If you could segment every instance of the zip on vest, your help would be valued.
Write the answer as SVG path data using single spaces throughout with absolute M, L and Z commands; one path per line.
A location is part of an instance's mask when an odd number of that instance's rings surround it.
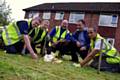
M 47 31 L 43 30 L 42 34 L 39 40 L 35 41 L 35 43 L 38 43 L 42 41 L 46 34 L 46 32 Z
M 61 35 L 60 34 L 60 30 L 61 32 L 60 26 L 56 26 L 56 33 L 54 37 L 53 36 L 53 40 L 55 43 L 58 39 L 60 37 L 60 40 L 64 39 L 67 33 L 66 29 Z

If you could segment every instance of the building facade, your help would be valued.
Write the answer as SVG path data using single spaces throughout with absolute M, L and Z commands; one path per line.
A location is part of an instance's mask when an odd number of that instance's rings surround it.
M 113 45 L 120 51 L 120 19 L 120 3 L 44 3 L 46 4 L 42 4 L 28 8 L 22 10 L 25 11 L 25 18 L 31 18 L 37 16 L 41 17 L 41 19 L 46 19 L 50 21 L 50 26 L 49 30 L 56 25 L 59 25 L 60 23 L 63 19 L 67 19 L 69 22 L 69 29 L 72 33 L 73 32 L 76 30 L 76 26 L 75 24 L 77 20 L 84 19 L 86 23 L 86 27 L 97 27 L 98 29 L 98 31 L 101 35 L 102 36 L 106 38 L 108 42 L 109 42 Z

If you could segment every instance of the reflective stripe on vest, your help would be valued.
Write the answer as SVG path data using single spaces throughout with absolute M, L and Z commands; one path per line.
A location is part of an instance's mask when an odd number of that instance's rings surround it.
M 103 44 L 105 45 L 105 49 L 102 49 L 102 53 L 103 53 L 108 56 L 111 56 L 112 57 L 116 55 L 116 49 L 112 47 L 109 43 L 107 43 L 105 39 L 98 34 L 97 35 L 96 40 L 95 41 L 91 40 L 91 48 L 93 49 L 95 45 L 94 45 L 97 40 L 103 39 Z M 99 56 L 101 54 L 97 53 L 96 56 Z
M 115 64 L 113 63 L 120 63 L 120 57 L 117 56 L 117 50 L 107 42 L 105 42 L 107 41 L 103 38 L 98 34 L 97 33 L 96 41 L 91 40 L 91 47 L 93 50 L 95 42 L 98 40 L 103 39 L 103 44 L 105 45 L 105 49 L 104 49 L 100 52 L 106 57 L 106 61 L 111 64 L 111 63 Z M 99 56 L 101 54 L 98 53 L 94 56 Z
M 43 41 L 43 40 L 46 35 L 46 31 L 44 29 L 41 36 L 42 37 L 38 39 L 40 40 L 35 41 L 35 43 L 39 43 L 39 42 Z M 35 33 L 35 35 L 36 35 L 36 34 Z M 38 34 L 37 33 L 37 35 L 38 35 Z
M 6 46 L 14 44 L 23 38 L 22 37 L 22 36 L 16 23 L 18 22 L 12 22 L 14 23 L 10 23 L 7 27 L 4 27 L 4 31 L 2 33 L 2 37 Z M 30 19 L 28 22 L 28 25 L 31 21 Z M 29 23 L 29 21 L 30 21 L 30 22 Z
M 6 39 L 4 39 L 8 41 L 3 41 L 5 42 L 3 43 L 8 42 L 8 46 L 9 45 L 11 44 L 11 40 L 10 40 L 8 32 L 6 28 L 8 26 L 4 26 L 5 33 L 6 35 L 5 34 Z M 2 34 L 4 34 L 3 32 Z
M 61 35 L 61 37 L 60 35 L 61 27 L 60 26 L 56 26 L 56 33 L 54 37 L 53 38 L 53 42 L 56 42 L 60 36 L 60 41 L 61 40 L 65 39 L 66 35 L 68 31 L 66 29 Z
M 16 23 L 14 22 L 12 23 L 10 23 L 5 29 L 2 34 L 2 35 L 5 45 L 10 45 L 15 43 L 19 41 L 21 38 L 20 39 L 21 36 L 19 31 L 14 24 Z
M 14 22 L 13 25 L 19 38 L 21 38 L 22 35 L 21 34 L 19 29 L 17 25 L 17 22 Z
M 39 29 L 38 28 L 34 28 L 35 30 L 35 34 L 33 38 L 33 42 L 35 40 L 39 32 Z

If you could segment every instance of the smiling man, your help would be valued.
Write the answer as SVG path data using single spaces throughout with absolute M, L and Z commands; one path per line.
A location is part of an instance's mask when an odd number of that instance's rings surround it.
M 8 26 L 4 27 L 4 31 L 2 32 L 2 36 L 5 46 L 5 50 L 6 48 L 7 53 L 20 53 L 22 50 L 24 43 L 26 44 L 27 48 L 31 55 L 34 60 L 35 58 L 36 60 L 37 56 L 33 49 L 32 49 L 28 34 L 30 30 L 40 25 L 41 23 L 41 19 L 38 17 L 34 17 L 36 18 L 27 21 L 23 20 L 19 21 L 15 21 L 9 24 Z
M 82 67 L 86 64 L 93 59 L 93 62 L 89 65 L 94 68 L 98 68 L 99 57 L 101 53 L 102 56 L 101 65 L 100 67 L 100 70 L 114 72 L 120 72 L 120 57 L 116 55 L 118 54 L 118 53 L 116 49 L 112 46 L 102 37 L 97 33 L 97 29 L 95 28 L 89 28 L 88 30 L 88 34 L 91 39 L 91 50 L 87 56 L 84 60 L 80 62 L 81 67 Z M 103 42 L 103 44 L 101 47 L 101 42 Z

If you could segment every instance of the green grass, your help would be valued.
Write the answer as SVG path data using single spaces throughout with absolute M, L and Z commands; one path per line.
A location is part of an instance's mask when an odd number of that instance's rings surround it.
M 99 74 L 95 73 L 98 72 L 94 69 L 89 67 L 79 68 L 74 67 L 71 62 L 67 60 L 67 59 L 63 61 L 64 62 L 60 64 L 48 63 L 44 62 L 42 58 L 38 61 L 31 59 L 30 56 L 23 56 L 19 55 L 7 54 L 2 51 L 0 51 L 0 80 L 120 80 L 120 74 L 118 73 L 102 72 Z

